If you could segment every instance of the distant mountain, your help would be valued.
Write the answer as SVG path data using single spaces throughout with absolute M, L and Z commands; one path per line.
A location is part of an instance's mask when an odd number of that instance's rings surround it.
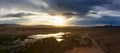
M 0 24 L 0 26 L 18 26 L 20 24 Z
M 117 25 L 112 25 L 106 24 L 108 25 L 100 26 L 93 26 L 95 27 L 106 28 L 118 28 L 119 27 L 120 29 L 120 25 L 116 24 Z
M 13 24 L 0 24 L 0 26 L 18 26 L 31 27 L 35 27 L 48 28 L 55 28 L 53 27 L 57 28 L 55 27 L 60 28 L 82 28 L 78 26 L 60 26 L 48 25 L 25 25 Z
M 0 24 L 0 26 L 19 26 L 32 27 L 40 27 L 45 28 L 54 27 L 56 26 L 50 25 L 25 25 L 13 24 Z

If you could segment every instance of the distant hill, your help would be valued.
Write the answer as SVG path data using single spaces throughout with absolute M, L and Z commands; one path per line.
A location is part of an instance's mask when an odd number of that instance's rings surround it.
M 120 26 L 120 25 L 105 25 L 103 26 L 95 26 L 93 27 L 105 28 L 119 28 Z
M 88 28 L 90 27 L 86 27 L 74 26 L 59 26 L 47 25 L 25 25 L 13 24 L 0 24 L 0 26 L 7 27 L 8 26 L 15 27 L 19 27 L 32 28 L 72 28 L 76 29 L 81 28 Z
M 21 26 L 18 24 L 0 24 L 0 26 Z

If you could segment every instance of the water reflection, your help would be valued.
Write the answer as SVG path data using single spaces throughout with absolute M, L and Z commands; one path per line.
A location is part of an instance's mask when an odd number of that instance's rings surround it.
M 9 49 L 16 48 L 21 47 L 19 48 L 24 47 L 25 47 L 37 41 L 38 40 L 46 38 L 53 37 L 59 42 L 63 40 L 61 37 L 63 37 L 63 35 L 68 34 L 70 34 L 70 32 L 58 32 L 60 33 L 47 34 L 41 34 L 33 35 L 26 37 L 15 37 L 15 35 L 13 39 L 13 37 L 3 37 L 5 38 L 1 37 L 0 40 L 0 50 L 3 49 Z M 17 48 L 17 50 L 18 50 L 18 49 Z
M 21 37 L 13 36 L 15 37 L 7 37 L 1 38 L 0 36 L 0 52 L 1 50 L 8 51 L 8 53 L 19 53 L 17 52 L 21 53 L 25 53 L 27 52 L 29 53 L 33 51 L 33 52 L 38 53 L 62 53 L 69 50 L 73 49 L 75 47 L 92 47 L 93 45 L 92 41 L 87 37 L 83 37 L 83 35 L 82 35 L 78 33 L 79 34 L 67 32 L 58 32 L 60 33 L 45 34 L 39 34 L 27 36 Z M 69 35 L 66 35 L 67 34 Z
M 28 37 L 28 38 L 32 38 L 37 40 L 40 39 L 52 37 L 57 38 L 55 39 L 59 42 L 63 40 L 64 39 L 60 38 L 64 36 L 62 35 L 69 34 L 71 33 L 69 32 L 64 33 L 66 32 L 59 32 L 59 33 L 47 34 L 40 34 L 29 36 Z

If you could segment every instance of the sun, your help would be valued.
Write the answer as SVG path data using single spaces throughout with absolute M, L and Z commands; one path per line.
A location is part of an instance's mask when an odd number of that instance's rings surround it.
M 66 24 L 65 18 L 62 16 L 54 16 L 53 24 L 54 23 L 53 25 L 58 26 L 65 26 Z

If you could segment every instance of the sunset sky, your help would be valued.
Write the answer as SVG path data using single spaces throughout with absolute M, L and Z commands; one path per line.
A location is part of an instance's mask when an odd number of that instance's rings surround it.
M 93 26 L 97 25 L 112 24 L 119 24 L 120 22 L 120 0 L 0 0 L 0 24 L 12 24 L 29 25 L 47 25 L 64 26 Z

